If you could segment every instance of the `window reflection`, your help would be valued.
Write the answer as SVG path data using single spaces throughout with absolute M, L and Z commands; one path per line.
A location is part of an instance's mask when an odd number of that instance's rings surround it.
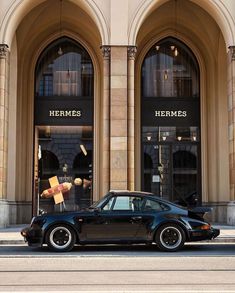
M 152 47 L 145 58 L 142 69 L 142 93 L 143 97 L 199 97 L 199 70 L 196 59 L 188 48 L 183 44 L 177 40 L 172 38 L 168 38 L 161 41 Z
M 85 49 L 74 41 L 68 38 L 61 38 L 50 45 L 43 53 L 38 62 L 36 70 L 36 96 L 93 96 L 93 68 L 91 59 Z M 58 51 L 59 46 L 63 49 L 63 54 L 59 56 Z
M 92 179 L 93 169 L 92 165 L 93 143 L 93 131 L 92 126 L 36 126 L 38 135 L 37 139 L 40 152 L 38 163 L 39 193 L 40 195 L 46 189 L 50 188 L 49 180 L 48 179 L 56 175 L 60 183 L 67 182 L 74 184 L 68 193 L 64 193 L 65 205 L 66 210 L 71 211 L 86 207 L 90 205 L 92 201 Z M 48 212 L 56 211 L 53 198 L 43 198 L 39 197 L 39 208 L 41 208 Z M 80 147 L 81 143 L 85 146 L 87 151 L 87 155 L 84 155 Z

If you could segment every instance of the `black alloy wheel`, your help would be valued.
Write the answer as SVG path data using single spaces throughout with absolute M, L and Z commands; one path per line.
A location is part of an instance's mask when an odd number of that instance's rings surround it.
M 184 245 L 186 239 L 185 234 L 182 228 L 179 226 L 175 224 L 171 223 L 161 226 L 157 231 L 155 239 L 156 243 L 160 250 L 164 251 L 173 252 L 178 250 L 182 248 Z
M 64 225 L 57 225 L 52 227 L 48 230 L 48 231 L 46 235 L 46 243 L 50 249 L 51 250 L 57 252 L 64 252 L 72 250 L 74 246 L 76 239 L 75 233 L 71 227 Z

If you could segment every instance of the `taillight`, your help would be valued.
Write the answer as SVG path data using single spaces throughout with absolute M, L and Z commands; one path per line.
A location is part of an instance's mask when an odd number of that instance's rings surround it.
M 211 229 L 211 225 L 210 224 L 206 224 L 199 227 L 201 230 L 210 230 Z

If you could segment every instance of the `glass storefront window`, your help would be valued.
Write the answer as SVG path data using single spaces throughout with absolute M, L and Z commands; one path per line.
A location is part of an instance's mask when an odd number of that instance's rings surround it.
M 92 205 L 93 197 L 93 130 L 94 96 L 94 74 L 92 61 L 87 51 L 80 44 L 69 38 L 63 37 L 50 44 L 42 53 L 37 62 L 35 73 L 35 96 L 34 105 L 35 109 L 34 114 L 35 131 L 34 152 L 34 181 L 33 212 L 35 216 L 39 211 L 41 208 L 47 212 L 62 211 L 72 211 Z M 59 202 L 54 201 L 50 184 L 59 188 L 66 186 L 70 188 L 63 190 L 63 197 Z M 69 183 L 61 186 L 64 182 Z
M 38 142 L 38 155 L 39 199 L 39 204 L 40 208 L 48 212 L 51 212 L 55 210 L 53 197 L 47 199 L 40 196 L 44 190 L 50 188 L 49 180 L 48 179 L 54 176 L 58 176 L 59 183 L 63 183 L 65 182 L 72 183 L 72 189 L 64 194 L 64 208 L 69 211 L 77 210 L 78 209 L 89 206 L 92 202 L 92 175 L 93 134 L 92 127 L 73 126 L 73 127 L 64 126 L 60 127 L 56 126 L 39 126 L 35 128 L 38 135 L 36 139 Z
M 52 43 L 43 53 L 39 59 L 38 65 L 36 69 L 36 95 L 41 97 L 46 96 L 93 96 L 93 65 L 90 57 L 83 47 L 72 40 L 64 37 Z M 59 53 L 60 48 L 61 52 Z
M 200 139 L 200 114 L 199 77 L 199 67 L 195 57 L 189 48 L 178 40 L 171 38 L 166 38 L 153 46 L 146 55 L 142 68 L 142 94 L 141 103 L 142 137 L 142 190 L 152 192 L 161 197 L 187 206 L 197 205 L 201 200 Z
M 142 69 L 142 93 L 143 97 L 199 97 L 199 70 L 197 62 L 194 56 L 187 46 L 183 44 L 179 41 L 173 38 L 167 38 L 157 43 L 150 49 L 145 58 Z

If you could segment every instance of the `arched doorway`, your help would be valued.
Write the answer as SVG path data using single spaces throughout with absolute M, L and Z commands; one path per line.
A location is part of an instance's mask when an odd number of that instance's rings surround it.
M 191 50 L 176 38 L 168 37 L 154 44 L 145 56 L 142 66 L 141 87 L 142 156 L 142 190 L 150 191 L 166 199 L 186 205 L 194 205 L 201 201 L 201 168 L 200 121 L 200 88 L 199 81 L 200 79 L 199 68 L 197 61 Z M 145 153 L 149 154 L 153 162 L 151 172 L 144 158 Z M 144 180 L 147 169 L 151 174 L 151 180 Z
M 34 214 L 37 214 L 38 209 L 42 208 L 48 211 L 52 211 L 55 209 L 53 198 L 45 199 L 39 196 L 46 189 L 50 187 L 48 179 L 56 175 L 60 183 L 67 182 L 74 183 L 74 180 L 79 178 L 78 183 L 89 179 L 90 183 L 89 188 L 87 188 L 85 201 L 88 206 L 93 201 L 92 188 L 93 164 L 93 119 L 94 97 L 94 73 L 92 61 L 88 53 L 82 45 L 67 37 L 63 37 L 51 43 L 41 54 L 37 62 L 35 73 L 35 106 L 34 110 L 35 140 L 34 165 Z M 65 202 L 66 210 L 75 210 L 79 208 L 78 199 L 81 195 L 81 190 L 73 186 L 69 193 L 65 197 Z M 76 166 L 76 171 L 74 168 L 74 158 L 77 154 L 81 157 L 86 157 L 82 166 Z M 54 164 L 49 165 L 50 161 L 45 154 L 54 154 L 58 161 L 58 168 L 54 169 Z M 80 167 L 83 172 L 78 172 Z

